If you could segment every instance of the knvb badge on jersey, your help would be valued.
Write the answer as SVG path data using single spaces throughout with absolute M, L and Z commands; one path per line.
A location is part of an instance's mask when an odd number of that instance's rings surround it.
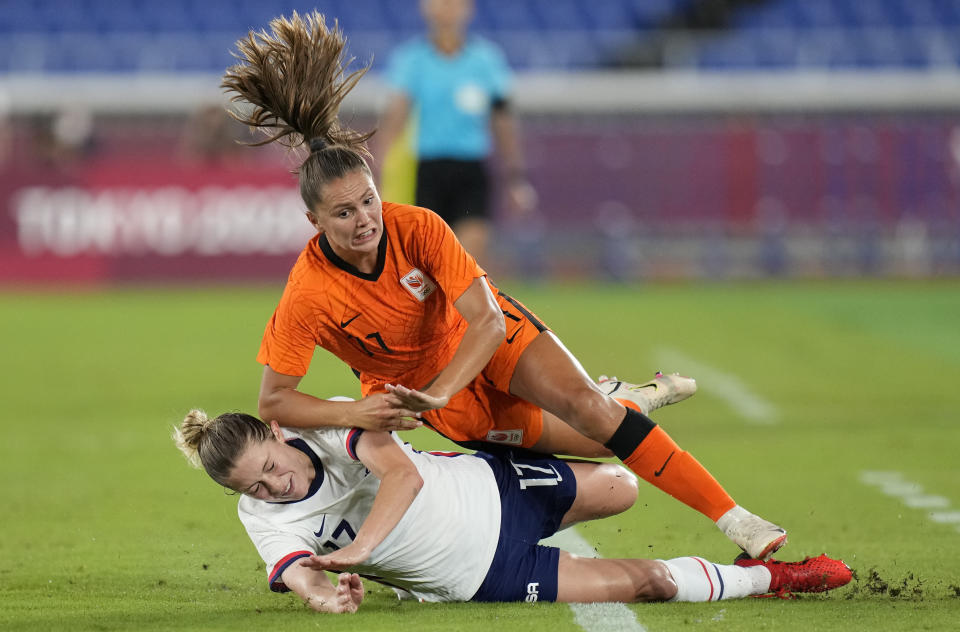
M 496 429 L 488 432 L 486 436 L 486 442 L 514 445 L 522 445 L 523 439 L 523 429 L 516 429 L 504 430 Z
M 400 282 L 406 290 L 410 292 L 418 301 L 423 302 L 437 289 L 437 285 L 428 276 L 418 269 L 414 268 L 401 278 Z

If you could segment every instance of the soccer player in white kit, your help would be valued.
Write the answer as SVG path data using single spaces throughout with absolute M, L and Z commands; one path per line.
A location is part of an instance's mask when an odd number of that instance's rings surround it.
M 364 597 L 360 576 L 406 590 L 423 601 L 708 601 L 771 593 L 820 592 L 849 583 L 852 571 L 842 562 L 823 556 L 790 563 L 738 558 L 734 565 L 718 565 L 694 556 L 665 560 L 583 558 L 537 543 L 560 529 L 580 521 L 604 517 L 625 511 L 636 499 L 637 485 L 631 472 L 612 463 L 568 462 L 540 455 L 433 453 L 417 451 L 391 433 L 335 428 L 293 431 L 242 413 L 228 413 L 210 420 L 202 411 L 191 411 L 173 436 L 192 464 L 203 467 L 215 481 L 240 493 L 239 517 L 266 565 L 270 588 L 275 591 L 293 590 L 318 612 L 354 612 Z M 340 571 L 335 585 L 325 571 Z

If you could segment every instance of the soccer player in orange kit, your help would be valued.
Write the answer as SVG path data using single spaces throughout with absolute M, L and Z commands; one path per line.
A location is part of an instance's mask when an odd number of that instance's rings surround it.
M 786 542 L 786 531 L 738 506 L 707 470 L 643 413 L 678 399 L 675 376 L 660 376 L 648 385 L 653 398 L 638 398 L 656 405 L 629 407 L 607 394 L 621 383 L 595 384 L 556 336 L 519 302 L 499 291 L 439 217 L 427 209 L 381 201 L 365 158 L 368 137 L 343 126 L 337 117 L 340 103 L 366 70 L 344 75 L 342 56 L 345 43 L 339 28 L 328 29 L 323 16 L 315 13 L 272 20 L 269 32 L 252 33 L 238 43 L 238 63 L 227 70 L 222 87 L 253 107 L 234 117 L 271 135 L 266 141 L 309 146 L 310 152 L 299 169 L 299 184 L 309 220 L 318 231 L 298 258 L 277 309 L 266 328 L 257 360 L 265 365 L 259 399 L 260 417 L 291 427 L 347 426 L 381 430 L 411 428 L 408 418 L 417 415 L 434 430 L 462 444 L 495 443 L 547 453 L 594 457 L 615 455 L 637 475 L 710 518 L 733 541 L 754 558 L 767 558 Z M 318 345 L 348 363 L 360 379 L 364 398 L 357 403 L 325 401 L 297 390 Z

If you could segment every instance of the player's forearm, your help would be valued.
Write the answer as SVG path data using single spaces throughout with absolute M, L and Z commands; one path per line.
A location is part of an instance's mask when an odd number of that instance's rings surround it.
M 335 608 L 336 598 L 336 590 L 332 585 L 328 588 L 315 588 L 300 594 L 310 608 L 315 611 L 329 613 L 340 612 Z
M 491 127 L 504 173 L 508 179 L 521 178 L 525 177 L 525 164 L 515 120 L 509 109 L 493 112 L 491 120 Z
M 423 487 L 423 480 L 416 468 L 411 463 L 409 468 L 394 469 L 384 474 L 380 486 L 369 514 L 358 531 L 355 540 L 350 546 L 355 547 L 357 556 L 365 560 L 398 524 Z
M 317 398 L 292 388 L 280 388 L 267 392 L 262 392 L 259 399 L 259 415 L 265 422 L 276 420 L 281 426 L 299 428 L 338 427 L 351 427 L 349 411 L 352 402 L 333 402 Z
M 287 587 L 301 597 L 310 608 L 318 612 L 335 612 L 336 598 L 336 587 L 324 571 L 313 570 L 294 565 L 284 571 L 282 579 Z
M 506 330 L 502 314 L 498 311 L 469 323 L 459 346 L 450 362 L 424 392 L 435 397 L 449 398 L 470 383 L 484 368 L 505 338 Z

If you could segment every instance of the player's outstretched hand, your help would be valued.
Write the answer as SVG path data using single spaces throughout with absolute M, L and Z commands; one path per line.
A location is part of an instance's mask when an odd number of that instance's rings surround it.
M 363 600 L 364 596 L 364 588 L 360 577 L 355 573 L 340 573 L 338 576 L 338 583 L 336 589 L 336 605 L 341 609 L 337 612 L 343 612 L 352 613 L 356 612 Z
M 333 588 L 333 596 L 321 596 L 317 595 L 309 597 L 310 604 L 316 611 L 331 613 L 355 613 L 364 599 L 364 589 L 361 579 L 357 574 L 347 572 L 338 574 L 338 582 Z
M 397 396 L 390 393 L 377 393 L 368 396 L 354 403 L 351 412 L 350 425 L 363 429 L 388 432 L 413 429 L 422 425 L 422 421 L 416 418 L 417 412 L 404 405 L 403 401 Z
M 421 413 L 425 411 L 442 408 L 449 403 L 449 397 L 438 397 L 429 395 L 421 391 L 415 390 L 401 385 L 387 384 L 385 387 L 388 393 L 392 394 L 398 398 L 402 406 L 408 409 Z
M 326 555 L 312 555 L 299 561 L 301 565 L 314 570 L 335 571 L 346 569 L 363 562 L 369 557 L 368 553 L 359 549 L 359 547 L 353 545 L 349 545 L 343 548 Z

